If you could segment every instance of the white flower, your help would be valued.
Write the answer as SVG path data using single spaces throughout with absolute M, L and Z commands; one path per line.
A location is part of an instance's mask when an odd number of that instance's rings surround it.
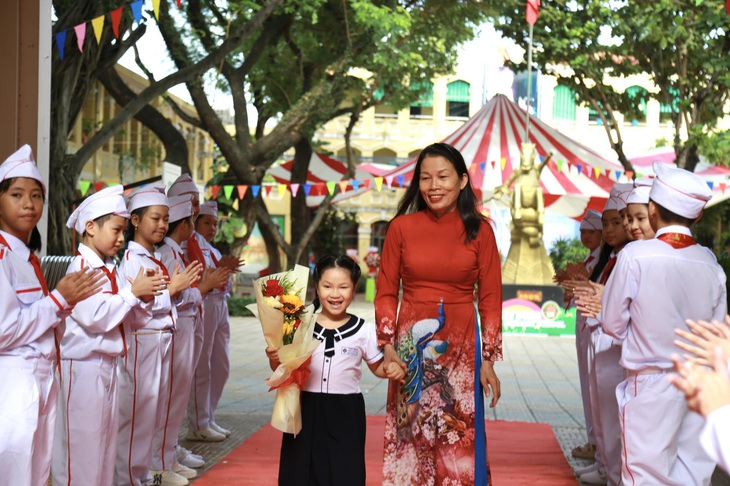
M 277 308 L 278 309 L 283 307 L 283 305 L 280 301 L 273 297 L 266 297 L 265 300 L 266 305 L 273 308 Z

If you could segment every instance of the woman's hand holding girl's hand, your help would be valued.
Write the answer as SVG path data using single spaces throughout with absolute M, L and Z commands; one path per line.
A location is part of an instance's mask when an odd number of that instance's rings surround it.
M 101 290 L 103 282 L 102 280 L 106 276 L 99 270 L 87 269 L 83 269 L 65 276 L 58 282 L 55 290 L 59 291 L 70 307 L 81 301 L 95 294 Z
M 389 344 L 385 344 L 383 348 L 384 358 L 383 366 L 383 370 L 387 373 L 395 373 L 394 367 L 400 368 L 404 377 L 407 371 L 407 366 L 399 357 L 393 345 Z M 389 379 L 391 375 L 387 375 Z
M 131 283 L 131 291 L 137 298 L 146 303 L 151 301 L 156 296 L 160 294 L 167 286 L 167 280 L 162 273 L 156 272 L 149 272 L 143 267 L 141 267 L 135 279 L 126 276 L 127 281 Z
M 406 374 L 404 368 L 400 366 L 395 362 L 391 362 L 386 364 L 384 362 L 383 369 L 387 378 L 387 379 L 399 382 L 401 385 L 405 384 L 404 378 Z
M 202 265 L 197 261 L 190 263 L 181 273 L 180 270 L 180 265 L 176 264 L 170 278 L 170 282 L 168 288 L 170 295 L 174 297 L 180 292 L 192 286 L 199 278 L 202 271 Z
M 223 287 L 226 285 L 231 274 L 231 270 L 226 267 L 219 267 L 215 269 L 206 269 L 202 274 L 201 280 L 198 284 L 198 288 L 202 295 L 206 294 L 211 290 Z
M 497 403 L 501 396 L 501 385 L 494 369 L 494 363 L 491 361 L 483 361 L 480 373 L 480 381 L 483 387 L 485 395 L 492 398 L 489 408 L 493 408 Z

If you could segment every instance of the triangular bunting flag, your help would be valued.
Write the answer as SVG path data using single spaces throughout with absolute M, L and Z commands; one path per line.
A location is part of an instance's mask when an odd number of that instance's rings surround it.
M 77 43 L 79 51 L 83 53 L 83 44 L 85 39 L 86 31 L 86 22 L 75 26 L 74 29 L 77 39 Z
M 58 49 L 59 49 L 59 56 L 61 61 L 65 60 L 64 59 L 64 52 L 66 36 L 66 30 L 65 30 L 56 34 L 56 36 L 55 36 Z
M 397 182 L 400 187 L 404 187 L 404 179 L 405 179 L 404 175 L 398 175 L 396 179 L 397 179 Z
M 290 189 L 293 196 L 296 197 L 299 189 L 300 185 L 299 183 L 293 183 L 290 185 Z
M 719 185 L 720 188 L 723 193 L 725 193 L 726 187 L 726 183 L 724 182 L 720 182 Z
M 100 41 L 106 16 L 102 15 L 91 20 L 92 26 L 96 40 L 98 45 Z
M 98 192 L 104 188 L 105 184 L 104 182 L 100 181 L 94 183 L 94 188 L 95 192 Z
M 480 169 L 482 173 L 483 172 L 486 170 L 486 162 L 482 162 L 480 165 Z
M 576 164 L 577 169 L 578 173 L 578 175 L 580 175 L 582 171 L 582 164 Z
M 595 178 L 598 179 L 601 173 L 601 169 L 597 167 L 594 168 Z
M 628 180 L 633 180 L 634 172 L 628 170 L 624 172 Z
M 327 188 L 326 184 L 323 182 L 318 182 L 314 184 L 315 192 L 314 196 L 315 195 L 325 195 L 325 191 Z
M 564 161 L 562 160 L 558 160 L 557 163 L 557 168 L 559 172 L 562 172 L 562 168 L 564 164 Z
M 285 194 L 286 188 L 287 187 L 286 184 L 278 184 L 277 188 L 278 190 L 279 196 L 283 196 Z
M 181 9 L 181 0 L 176 0 L 178 9 Z
M 709 190 L 713 190 L 714 187 L 714 183 L 711 181 L 706 181 L 708 186 L 711 189 Z
M 133 16 L 138 26 L 140 25 L 142 18 L 142 12 L 143 0 L 138 0 L 136 1 L 131 3 L 130 5 L 131 11 L 132 9 Z
M 339 180 L 340 193 L 346 193 L 349 182 L 348 180 L 341 180 L 340 182 Z
M 334 181 L 327 181 L 326 184 L 328 192 L 330 195 L 334 195 L 335 188 L 336 186 L 336 182 Z
M 387 187 L 392 187 L 393 175 L 389 175 L 391 176 L 387 176 L 384 178 L 387 184 Z
M 615 171 L 616 181 L 618 181 L 619 180 L 622 174 L 622 171 L 618 170 Z
M 376 177 L 374 178 L 376 186 L 376 187 L 378 191 L 381 191 L 382 187 L 383 179 L 383 177 Z
M 241 200 L 243 200 L 248 188 L 248 186 L 246 185 L 238 185 L 237 188 L 238 193 L 240 201 Z
M 370 190 L 371 180 L 369 179 L 367 179 L 363 181 L 364 188 L 367 190 Z
M 91 185 L 91 181 L 80 180 L 79 183 L 80 190 L 82 197 L 85 197 Z
M 505 170 L 506 164 L 507 159 L 504 157 L 502 157 L 500 161 L 501 169 L 501 170 Z
M 308 197 L 311 191 L 311 189 L 312 185 L 307 183 L 303 184 L 303 189 L 305 193 L 305 196 Z
M 251 185 L 250 187 L 254 200 L 259 195 L 261 187 L 261 185 Z
M 226 199 L 230 200 L 233 192 L 234 186 L 232 185 L 224 185 L 223 188 Z
M 212 200 L 216 200 L 220 189 L 220 186 L 218 185 L 213 185 L 215 186 L 211 186 L 211 190 Z
M 119 26 L 123 10 L 123 6 L 110 12 L 112 23 L 112 27 L 115 38 L 119 40 Z
M 267 197 L 270 196 L 273 186 L 268 184 L 265 185 L 264 186 L 263 185 L 265 194 Z
M 353 189 L 354 191 L 358 191 L 359 189 L 360 181 L 358 180 L 354 179 L 350 182 L 352 182 Z
M 152 0 L 154 14 L 156 19 L 159 20 L 159 14 L 160 4 L 160 0 Z
M 492 161 L 491 163 L 492 169 L 495 169 L 496 167 L 496 161 Z
M 232 204 L 232 208 L 237 211 L 239 210 L 239 200 L 237 199 L 235 200 L 234 200 Z

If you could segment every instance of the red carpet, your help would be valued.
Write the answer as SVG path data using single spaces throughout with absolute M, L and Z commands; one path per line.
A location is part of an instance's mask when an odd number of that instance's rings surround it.
M 575 485 L 576 480 L 549 425 L 540 423 L 487 421 L 488 451 L 494 486 L 537 484 L 544 486 Z M 247 485 L 273 485 L 277 483 L 279 451 L 282 433 L 267 425 L 250 437 L 209 471 L 194 482 L 194 486 Z M 368 470 L 367 484 L 375 486 L 382 483 L 384 416 L 367 416 L 367 428 L 366 459 Z

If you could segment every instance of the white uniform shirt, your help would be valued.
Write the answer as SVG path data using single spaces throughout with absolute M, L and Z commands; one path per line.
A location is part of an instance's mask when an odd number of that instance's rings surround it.
M 127 275 L 133 279 L 137 277 L 140 268 L 151 269 L 159 272 L 159 265 L 152 258 L 160 261 L 160 253 L 155 251 L 154 254 L 150 254 L 143 246 L 131 240 L 120 264 L 118 271 L 120 280 L 126 287 L 131 285 L 126 279 Z M 169 292 L 166 288 L 159 295 L 154 298 L 150 316 L 145 323 L 138 323 L 138 327 L 143 327 L 148 330 L 161 330 L 173 328 L 177 318 L 176 307 L 172 304 Z M 127 316 L 130 320 L 136 316 Z
M 197 288 L 192 287 L 182 291 L 173 299 L 178 313 L 178 317 L 195 317 L 198 312 L 198 308 L 202 303 L 202 296 L 200 292 Z M 180 266 L 180 272 L 184 270 L 186 266 L 183 252 L 179 244 L 171 238 L 165 237 L 161 246 L 157 249 L 160 254 L 162 263 L 172 272 L 177 264 Z
M 600 313 L 596 318 L 590 317 L 586 318 L 586 325 L 593 330 L 599 327 L 601 315 Z M 608 262 L 599 276 L 598 281 L 599 283 L 603 278 L 604 273 L 608 270 Z M 612 279 L 616 269 L 616 267 L 614 267 L 609 276 L 606 285 Z M 609 254 L 609 259 L 617 256 L 615 250 Z M 605 290 L 602 299 L 602 306 L 606 306 L 605 295 Z M 595 262 L 594 265 L 595 268 Z
M 56 357 L 54 330 L 69 313 L 70 309 L 62 295 L 56 289 L 46 297 L 32 265 L 28 260 L 31 251 L 24 242 L 1 230 L 0 235 L 8 245 L 0 244 L 0 356 L 20 356 L 27 359 L 40 358 L 52 359 Z
M 216 267 L 218 266 L 217 262 L 221 259 L 222 256 L 219 250 L 211 245 L 210 243 L 207 243 L 209 247 L 211 254 L 211 258 Z M 226 298 L 230 298 L 232 290 L 232 275 L 228 280 L 223 292 Z
M 135 317 L 127 321 L 131 323 L 140 323 L 150 319 L 152 302 L 145 304 L 132 294 L 131 285 L 123 286 L 112 259 L 108 258 L 104 261 L 88 246 L 79 244 L 78 254 L 69 265 L 67 274 L 90 268 L 97 269 L 106 268 L 106 276 L 101 279 L 102 288 L 100 292 L 76 304 L 70 316 L 66 320 L 66 327 L 61 344 L 61 358 L 66 359 L 82 359 L 98 354 L 115 357 L 126 353 L 125 345 L 133 328 L 122 328 L 122 321 L 131 312 Z M 115 278 L 119 292 L 114 295 L 110 275 Z
M 730 404 L 715 410 L 706 417 L 706 422 L 700 437 L 701 444 L 705 452 L 727 472 L 730 472 Z
M 670 368 L 673 364 L 670 356 L 680 351 L 673 343 L 675 337 L 674 330 L 678 328 L 689 331 L 684 320 L 723 320 L 726 312 L 726 298 L 725 275 L 711 251 L 697 244 L 677 250 L 665 242 L 656 239 L 631 242 L 620 252 L 615 270 L 604 291 L 602 312 L 598 317 L 606 333 L 619 338 L 624 338 L 621 365 L 628 370 L 640 370 L 650 367 Z M 689 228 L 681 226 L 670 226 L 657 231 L 657 237 L 665 233 L 677 233 L 691 235 Z
M 334 394 L 353 394 L 360 393 L 359 383 L 362 375 L 362 361 L 364 360 L 369 364 L 375 363 L 383 357 L 383 353 L 378 346 L 375 325 L 355 316 L 350 316 L 350 320 L 339 328 L 330 330 L 315 323 L 313 334 L 315 338 L 323 342 L 314 352 L 310 365 L 311 374 L 303 390 L 310 392 Z

